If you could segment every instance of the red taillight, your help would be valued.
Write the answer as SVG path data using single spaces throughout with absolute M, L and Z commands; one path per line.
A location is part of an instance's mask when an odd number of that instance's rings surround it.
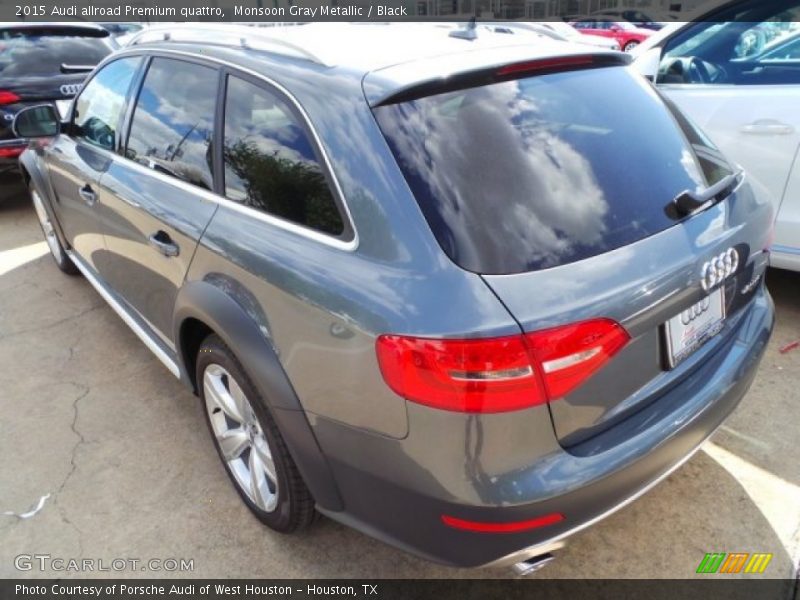
M 594 59 L 592 56 L 580 55 L 578 56 L 568 56 L 551 58 L 529 61 L 507 65 L 497 70 L 496 74 L 500 76 L 517 75 L 525 73 L 555 69 L 561 69 L 580 66 L 587 66 L 594 63 Z
M 14 158 L 20 156 L 27 146 L 15 146 L 13 147 L 0 147 L 0 158 Z
M 599 319 L 529 334 L 497 338 L 469 340 L 434 339 L 389 335 L 381 335 L 376 342 L 378 362 L 385 381 L 393 391 L 411 401 L 445 410 L 473 413 L 499 413 L 531 407 L 565 395 L 586 380 L 627 343 L 629 337 L 623 328 L 610 320 Z
M 13 104 L 20 101 L 21 99 L 18 95 L 12 92 L 4 90 L 0 90 L 0 105 L 6 105 Z
M 539 517 L 523 521 L 498 523 L 496 522 L 480 522 L 465 520 L 443 514 L 441 518 L 443 523 L 453 528 L 483 533 L 511 533 L 529 530 L 554 524 L 564 520 L 564 515 L 557 513 L 552 513 Z
M 412 401 L 450 411 L 485 413 L 510 411 L 546 402 L 540 381 L 533 368 L 522 336 L 475 340 L 430 339 L 385 335 L 378 338 L 376 348 L 381 371 L 386 382 L 396 393 Z
M 527 334 L 526 339 L 534 359 L 541 368 L 547 392 L 550 399 L 555 399 L 565 396 L 579 386 L 604 365 L 615 354 L 626 345 L 630 338 L 625 330 L 615 322 L 607 319 L 598 319 Z

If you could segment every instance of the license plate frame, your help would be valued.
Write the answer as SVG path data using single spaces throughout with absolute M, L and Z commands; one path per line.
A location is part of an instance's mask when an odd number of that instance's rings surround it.
M 696 304 L 671 318 L 664 323 L 664 329 L 667 351 L 666 355 L 669 368 L 673 369 L 688 358 L 723 329 L 726 317 L 726 309 L 724 287 L 720 287 L 712 292 Z

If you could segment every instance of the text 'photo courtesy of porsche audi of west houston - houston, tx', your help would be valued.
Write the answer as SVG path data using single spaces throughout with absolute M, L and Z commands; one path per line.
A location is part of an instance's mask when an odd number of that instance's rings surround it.
M 16 134 L 33 142 L 20 162 L 50 249 L 62 272 L 82 273 L 165 365 L 200 396 L 221 461 L 245 503 L 266 525 L 282 533 L 303 529 L 320 513 L 428 560 L 463 567 L 515 565 L 518 573 L 532 570 L 571 535 L 630 503 L 682 464 L 734 410 L 752 381 L 773 327 L 773 304 L 763 284 L 773 219 L 773 206 L 756 198 L 743 174 L 667 99 L 630 67 L 629 54 L 550 39 L 423 24 L 312 24 L 269 31 L 249 27 L 201 25 L 174 28 L 169 36 L 146 31 L 97 67 L 63 121 L 48 105 L 20 112 L 15 121 Z

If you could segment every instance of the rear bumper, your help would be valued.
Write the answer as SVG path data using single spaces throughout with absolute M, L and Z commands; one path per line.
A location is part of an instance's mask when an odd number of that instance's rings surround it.
M 413 440 L 389 440 L 322 419 L 311 419 L 321 446 L 327 456 L 345 504 L 344 512 L 322 511 L 329 516 L 388 543 L 434 561 L 459 567 L 496 566 L 514 563 L 547 551 L 565 538 L 618 510 L 652 487 L 688 459 L 735 408 L 750 387 L 772 331 L 775 313 L 771 298 L 763 287 L 739 319 L 724 346 L 703 361 L 687 380 L 620 425 L 622 434 L 614 428 L 605 434 L 619 439 L 590 440 L 567 451 L 557 446 L 528 461 L 525 467 L 502 468 L 504 458 L 487 454 L 505 446 L 491 423 L 473 415 L 465 420 L 460 434 L 439 428 L 439 457 Z M 442 514 L 466 520 L 497 523 L 523 521 L 553 513 L 564 514 L 563 522 L 520 533 L 487 534 L 454 529 L 442 524 Z M 502 422 L 513 442 L 517 434 L 508 420 Z M 474 489 L 474 494 L 456 494 L 456 489 Z M 529 431 L 531 436 L 541 436 L 543 429 Z M 426 433 L 436 435 L 436 427 Z

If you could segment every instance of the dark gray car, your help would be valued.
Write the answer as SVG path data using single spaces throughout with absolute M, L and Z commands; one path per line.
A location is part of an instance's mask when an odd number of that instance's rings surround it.
M 41 139 L 21 157 L 22 168 L 56 263 L 66 272 L 80 271 L 168 368 L 201 396 L 220 457 L 244 501 L 265 524 L 284 533 L 309 525 L 317 511 L 419 556 L 457 566 L 517 564 L 520 573 L 536 566 L 567 537 L 631 502 L 683 463 L 731 413 L 752 382 L 772 329 L 774 308 L 763 283 L 772 223 L 771 206 L 757 201 L 743 175 L 652 86 L 629 69 L 627 55 L 541 39 L 541 43 L 430 25 L 308 25 L 271 32 L 246 28 L 182 28 L 114 54 L 95 71 L 62 124 L 47 107 L 21 112 L 15 126 L 24 137 Z

